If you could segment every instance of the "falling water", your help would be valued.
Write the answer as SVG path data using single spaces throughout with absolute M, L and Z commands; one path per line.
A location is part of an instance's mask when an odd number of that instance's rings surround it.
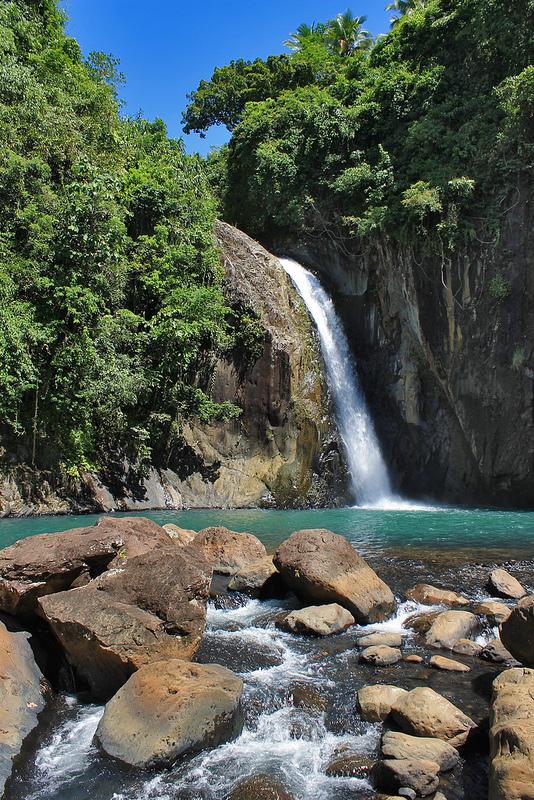
M 295 285 L 316 325 L 327 372 L 328 383 L 332 394 L 338 429 L 345 448 L 354 498 L 360 505 L 387 506 L 395 503 L 388 472 L 359 382 L 347 339 L 331 300 L 315 276 L 295 261 L 281 258 L 281 264 Z

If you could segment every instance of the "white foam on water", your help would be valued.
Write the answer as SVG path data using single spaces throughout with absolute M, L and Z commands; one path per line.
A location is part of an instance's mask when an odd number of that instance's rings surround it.
M 93 738 L 104 710 L 103 706 L 89 705 L 85 706 L 79 705 L 74 718 L 70 718 L 59 726 L 48 740 L 38 750 L 35 760 L 35 766 L 39 790 L 28 798 L 52 798 L 60 786 L 74 780 L 86 771 L 92 750 L 96 753 L 93 743 Z M 68 697 L 65 705 L 74 706 L 78 705 L 73 697 Z
M 267 773 L 280 779 L 286 788 L 299 800 L 309 799 L 322 800 L 330 797 L 333 786 L 342 783 L 355 791 L 371 788 L 367 780 L 356 778 L 330 778 L 325 773 L 326 767 L 336 752 L 345 747 L 352 752 L 364 754 L 370 753 L 376 748 L 380 734 L 379 726 L 370 725 L 362 736 L 336 735 L 326 729 L 323 719 L 289 707 L 285 707 L 279 710 L 262 714 L 253 729 L 245 729 L 239 738 L 216 749 L 200 754 L 188 766 L 187 774 L 174 785 L 184 788 L 193 785 L 199 790 L 209 790 L 221 798 L 239 781 L 250 775 Z
M 430 613 L 440 610 L 444 610 L 444 607 L 436 605 L 426 605 L 413 601 L 404 601 L 398 605 L 395 615 L 381 622 L 370 624 L 361 628 L 361 636 L 371 632 L 390 633 L 399 633 L 407 636 L 415 634 L 413 630 L 405 625 L 408 618 L 414 615 Z

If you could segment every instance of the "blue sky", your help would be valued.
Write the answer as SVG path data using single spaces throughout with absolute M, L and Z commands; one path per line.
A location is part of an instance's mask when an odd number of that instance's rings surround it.
M 301 22 L 324 21 L 347 9 L 346 0 L 271 0 L 263 3 L 247 0 L 207 0 L 203 3 L 180 0 L 61 0 L 69 17 L 68 30 L 79 42 L 85 54 L 95 49 L 114 54 L 121 62 L 121 71 L 126 75 L 126 83 L 121 92 L 126 112 L 134 114 L 140 111 L 148 120 L 159 116 L 166 121 L 171 136 L 181 136 L 180 115 L 186 104 L 186 94 L 194 89 L 202 78 L 209 79 L 215 66 L 221 66 L 237 58 L 251 59 L 285 51 L 282 43 Z M 365 0 L 349 5 L 354 14 L 367 16 L 367 28 L 374 34 L 387 31 L 389 14 L 384 10 L 387 0 Z M 224 128 L 212 130 L 204 141 L 194 134 L 185 138 L 188 151 L 208 152 L 210 147 L 226 141 L 228 132 Z

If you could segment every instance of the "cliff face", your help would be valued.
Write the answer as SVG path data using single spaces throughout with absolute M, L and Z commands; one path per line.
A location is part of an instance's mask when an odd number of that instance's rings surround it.
M 214 402 L 231 401 L 243 410 L 238 420 L 208 424 L 193 421 L 184 426 L 182 443 L 171 464 L 154 464 L 146 475 L 141 477 L 133 465 L 124 463 L 102 475 L 87 474 L 78 480 L 50 473 L 37 473 L 21 467 L 0 478 L 0 515 L 36 513 L 64 513 L 80 511 L 139 510 L 154 508 L 236 507 L 271 506 L 286 507 L 342 503 L 346 493 L 341 458 L 333 425 L 319 348 L 304 306 L 277 259 L 244 234 L 224 223 L 217 223 L 215 233 L 225 274 L 225 291 L 229 304 L 254 311 L 264 332 L 262 351 L 255 363 L 245 363 L 238 353 L 210 365 L 208 382 L 203 386 Z
M 448 261 L 438 254 L 423 257 L 412 249 L 396 247 L 383 241 L 351 252 L 332 240 L 284 245 L 286 249 L 316 270 L 333 291 L 352 343 L 363 384 L 388 461 L 401 491 L 412 496 L 424 496 L 450 502 L 533 507 L 534 499 L 534 215 L 527 186 L 502 205 L 510 209 L 503 215 L 499 241 L 493 246 L 479 244 Z

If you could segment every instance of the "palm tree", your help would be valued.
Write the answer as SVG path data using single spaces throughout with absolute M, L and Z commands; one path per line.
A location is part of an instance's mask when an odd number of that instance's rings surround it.
M 306 43 L 316 40 L 322 39 L 324 32 L 324 26 L 313 22 L 311 26 L 305 23 L 298 26 L 296 32 L 292 33 L 290 39 L 284 42 L 284 45 L 294 51 L 300 51 Z
M 347 10 L 344 14 L 338 14 L 335 19 L 330 21 L 327 26 L 326 35 L 328 40 L 335 52 L 343 56 L 350 55 L 355 49 L 364 48 L 369 48 L 372 44 L 372 38 L 370 33 L 362 28 L 367 17 L 354 17 L 351 11 Z
M 427 0 L 394 0 L 386 6 L 386 10 L 394 12 L 397 16 L 391 18 L 391 24 L 395 25 L 402 16 L 413 13 L 416 10 L 425 6 Z

